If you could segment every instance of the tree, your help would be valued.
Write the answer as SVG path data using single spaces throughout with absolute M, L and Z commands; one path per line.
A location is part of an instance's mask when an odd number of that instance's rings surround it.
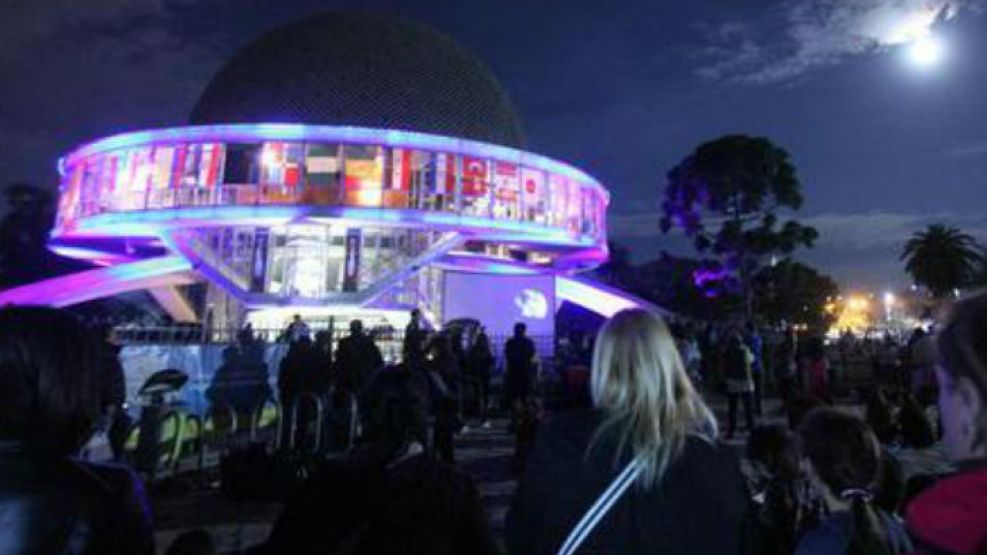
M 777 264 L 761 269 L 755 277 L 755 299 L 759 314 L 770 324 L 791 323 L 801 323 L 821 332 L 826 330 L 833 324 L 833 315 L 826 311 L 825 307 L 829 300 L 840 292 L 838 286 L 833 279 L 809 266 L 790 259 L 785 259 Z
M 5 187 L 3 192 L 8 211 L 0 224 L 0 288 L 22 284 L 46 275 L 54 257 L 45 247 L 54 218 L 52 195 L 48 192 L 28 184 L 16 183 Z
M 728 288 L 719 288 L 716 283 L 700 283 L 697 277 L 709 271 L 710 261 L 676 257 L 663 252 L 660 258 L 634 267 L 632 272 L 628 272 L 624 286 L 631 292 L 640 297 L 681 315 L 702 320 L 725 320 L 739 305 L 737 296 Z
M 620 286 L 624 279 L 631 266 L 629 249 L 614 241 L 608 241 L 609 258 L 607 262 L 599 267 L 597 271 L 598 275 L 608 284 L 614 286 Z
M 982 259 L 981 252 L 974 239 L 970 235 L 963 233 L 958 229 L 937 224 L 929 226 L 925 231 L 916 232 L 905 245 L 900 259 L 906 262 L 905 268 L 916 284 L 924 286 L 937 298 L 948 296 L 955 290 L 970 284 Z
M 779 225 L 779 211 L 799 209 L 803 201 L 800 182 L 787 152 L 764 138 L 739 135 L 730 135 L 700 145 L 696 150 L 668 172 L 664 195 L 660 225 L 664 234 L 678 227 L 691 238 L 697 251 L 712 254 L 738 280 L 745 316 L 750 320 L 753 316 L 753 277 L 771 255 L 787 255 L 800 246 L 811 247 L 818 234 L 816 230 L 791 219 Z
M 3 194 L 7 207 L 7 213 L 0 223 L 0 290 L 39 280 L 90 268 L 88 263 L 56 255 L 47 248 L 49 233 L 55 220 L 54 199 L 50 192 L 28 184 L 16 183 L 4 187 Z

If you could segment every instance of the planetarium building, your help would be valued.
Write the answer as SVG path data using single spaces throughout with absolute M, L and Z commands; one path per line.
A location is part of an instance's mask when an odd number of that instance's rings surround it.
M 199 321 L 211 329 L 235 329 L 250 320 L 255 328 L 280 326 L 294 312 L 311 319 L 358 314 L 389 319 L 418 306 L 435 324 L 465 316 L 502 319 L 501 328 L 518 319 L 549 330 L 557 307 L 567 300 L 607 315 L 636 302 L 577 276 L 606 260 L 607 190 L 592 177 L 574 166 L 525 150 L 522 127 L 511 102 L 488 68 L 462 46 L 432 30 L 386 14 L 330 13 L 276 29 L 240 50 L 214 77 L 191 112 L 188 125 L 109 136 L 78 147 L 60 159 L 60 205 L 49 247 L 60 254 L 95 261 L 95 269 L 0 293 L 0 303 L 42 302 L 60 306 L 145 288 L 178 320 Z

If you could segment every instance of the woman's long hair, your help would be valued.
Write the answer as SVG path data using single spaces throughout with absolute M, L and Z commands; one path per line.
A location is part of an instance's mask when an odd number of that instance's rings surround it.
M 594 405 L 605 413 L 605 418 L 590 444 L 591 450 L 606 431 L 617 430 L 619 439 L 615 460 L 629 443 L 635 461 L 643 467 L 638 484 L 646 488 L 657 485 L 673 459 L 682 449 L 687 435 L 694 434 L 713 442 L 717 435 L 716 420 L 689 380 L 669 329 L 660 317 L 648 311 L 633 309 L 617 313 L 602 327 L 595 344 L 592 367 L 591 390 Z
M 834 495 L 849 502 L 852 516 L 852 529 L 846 551 L 846 555 L 891 555 L 893 551 L 890 544 L 886 524 L 875 508 L 873 499 L 880 477 L 882 458 L 880 446 L 875 435 L 863 420 L 851 414 L 832 408 L 820 408 L 809 414 L 799 428 L 803 454 L 809 459 L 817 476 Z

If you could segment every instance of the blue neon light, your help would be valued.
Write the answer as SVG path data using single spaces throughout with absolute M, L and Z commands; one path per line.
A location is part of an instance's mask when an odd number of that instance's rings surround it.
M 237 224 L 274 226 L 306 221 L 328 223 L 338 220 L 359 223 L 405 226 L 424 224 L 446 227 L 467 232 L 482 233 L 483 240 L 510 242 L 525 242 L 595 249 L 603 248 L 591 237 L 574 237 L 567 231 L 532 223 L 417 210 L 297 205 L 266 205 L 262 206 L 212 206 L 106 213 L 81 219 L 70 235 L 135 236 L 161 237 L 164 229 L 175 227 L 189 227 Z

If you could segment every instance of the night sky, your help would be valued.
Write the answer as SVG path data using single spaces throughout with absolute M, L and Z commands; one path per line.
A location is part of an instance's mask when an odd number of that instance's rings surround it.
M 658 235 L 656 207 L 666 171 L 703 141 L 734 132 L 765 135 L 791 152 L 802 179 L 806 200 L 801 217 L 821 231 L 818 247 L 799 256 L 837 278 L 846 287 L 882 288 L 907 282 L 897 255 L 908 235 L 935 221 L 957 226 L 983 240 L 987 237 L 987 32 L 985 0 L 954 2 L 942 12 L 943 0 L 833 0 L 642 2 L 377 1 L 371 2 L 204 0 L 11 0 L 0 6 L 0 183 L 24 181 L 55 187 L 55 158 L 77 143 L 124 130 L 181 124 L 210 77 L 233 52 L 269 28 L 322 10 L 341 8 L 386 9 L 430 25 L 458 40 L 490 65 L 512 97 L 524 123 L 530 149 L 575 164 L 602 180 L 612 192 L 610 234 L 642 261 L 664 249 L 687 254 L 683 239 Z M 907 62 L 900 32 L 925 30 L 931 26 L 947 47 L 943 63 L 921 69 Z

